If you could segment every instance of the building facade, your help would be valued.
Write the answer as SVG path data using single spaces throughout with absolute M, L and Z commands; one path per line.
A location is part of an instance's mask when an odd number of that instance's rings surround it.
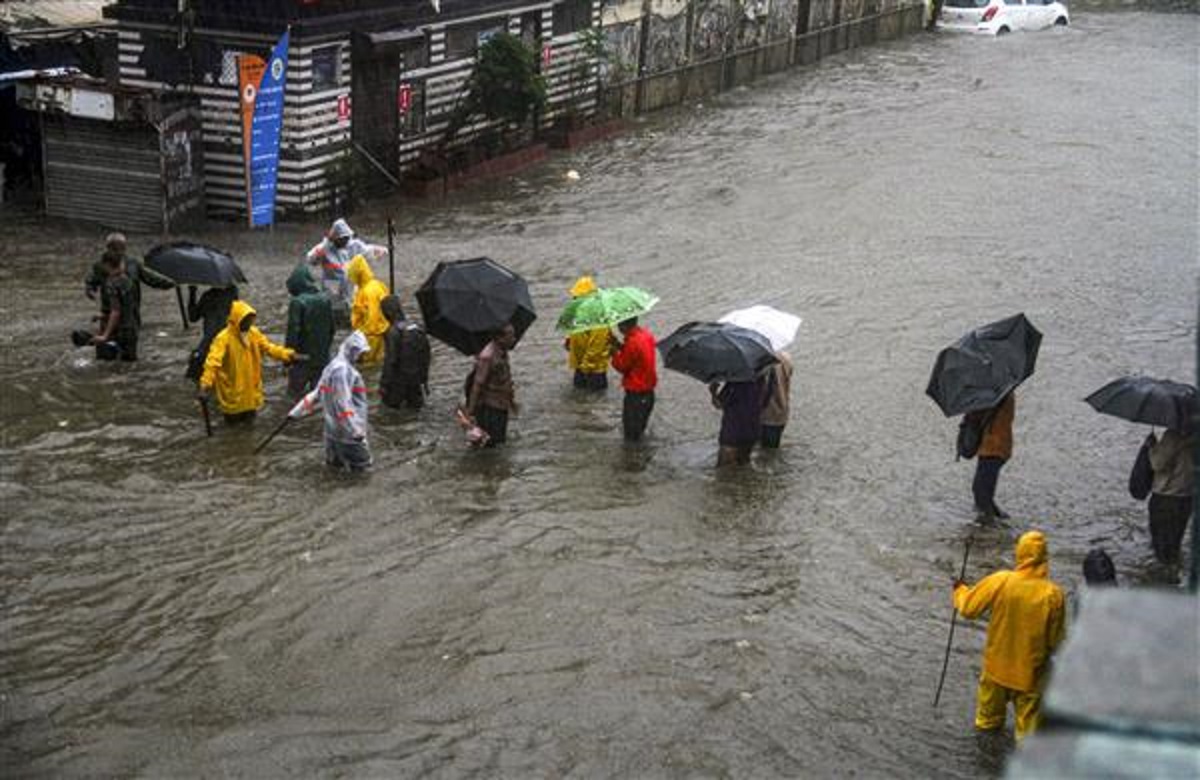
M 255 3 L 164 0 L 120 0 L 104 12 L 117 26 L 120 85 L 129 87 L 183 91 L 197 96 L 202 106 L 206 199 L 211 216 L 235 216 L 245 213 L 245 184 L 238 82 L 238 56 L 246 53 L 265 57 L 285 29 L 291 29 L 276 204 L 280 215 L 300 215 L 327 209 L 346 161 L 356 157 L 397 177 L 417 163 L 422 151 L 438 143 L 454 108 L 462 98 L 480 44 L 500 30 L 520 36 L 538 53 L 550 100 L 541 121 L 548 123 L 567 112 L 595 110 L 594 65 L 580 41 L 580 32 L 599 23 L 600 0 L 460 0 L 387 2 L 383 0 L 269 0 Z M 479 123 L 463 129 L 458 142 L 465 142 L 485 127 Z

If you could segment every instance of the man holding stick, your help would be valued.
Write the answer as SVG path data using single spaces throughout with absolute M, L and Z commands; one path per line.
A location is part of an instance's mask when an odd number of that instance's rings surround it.
M 965 619 L 974 619 L 989 611 L 988 628 L 981 675 L 978 687 L 975 724 L 978 730 L 995 730 L 1005 727 L 1008 702 L 1013 702 L 1015 713 L 1015 732 L 1018 742 L 1040 725 L 1041 691 L 1047 675 L 1051 656 L 1064 638 L 1064 597 L 1061 588 L 1049 579 L 1047 546 L 1044 534 L 1031 530 L 1020 537 L 1016 546 L 1016 570 L 999 570 L 970 587 L 960 579 L 954 583 L 953 604 Z

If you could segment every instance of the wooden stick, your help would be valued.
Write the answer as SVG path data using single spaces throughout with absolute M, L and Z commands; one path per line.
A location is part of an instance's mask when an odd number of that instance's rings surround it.
M 940 701 L 940 697 L 947 671 L 956 623 L 958 611 L 956 607 L 952 607 L 952 616 L 943 665 L 933 705 L 936 709 Z M 965 576 L 965 572 L 973 539 L 973 533 L 967 539 L 959 580 L 963 580 Z
M 281 432 L 292 419 L 290 416 L 285 416 L 279 424 L 254 450 L 254 454 L 258 454 L 260 452 Z
M 211 437 L 213 433 L 208 405 L 206 400 L 201 397 L 198 401 L 205 426 L 207 436 Z

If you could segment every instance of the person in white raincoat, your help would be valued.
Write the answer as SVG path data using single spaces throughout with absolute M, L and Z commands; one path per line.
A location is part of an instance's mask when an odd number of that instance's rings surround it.
M 367 391 L 362 375 L 353 365 L 370 349 L 365 334 L 355 330 L 343 341 L 336 356 L 323 371 L 315 389 L 303 397 L 289 412 L 289 418 L 299 419 L 314 413 L 319 406 L 323 411 L 326 460 L 328 465 L 358 471 L 368 468 L 372 463 L 367 441 L 368 414 Z
M 337 219 L 332 225 L 325 238 L 307 253 L 306 260 L 312 270 L 312 275 L 328 293 L 333 303 L 336 324 L 340 327 L 349 327 L 349 310 L 355 294 L 354 286 L 348 277 L 348 266 L 354 257 L 361 254 L 368 260 L 380 260 L 388 255 L 387 247 L 367 243 L 357 237 L 345 219 Z

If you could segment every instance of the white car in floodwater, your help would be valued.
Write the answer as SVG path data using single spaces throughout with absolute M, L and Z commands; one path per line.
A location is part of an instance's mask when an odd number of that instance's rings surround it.
M 998 35 L 1020 30 L 1038 30 L 1057 25 L 1069 25 L 1069 15 L 1066 6 L 1057 0 L 945 0 L 936 27 L 946 31 Z

